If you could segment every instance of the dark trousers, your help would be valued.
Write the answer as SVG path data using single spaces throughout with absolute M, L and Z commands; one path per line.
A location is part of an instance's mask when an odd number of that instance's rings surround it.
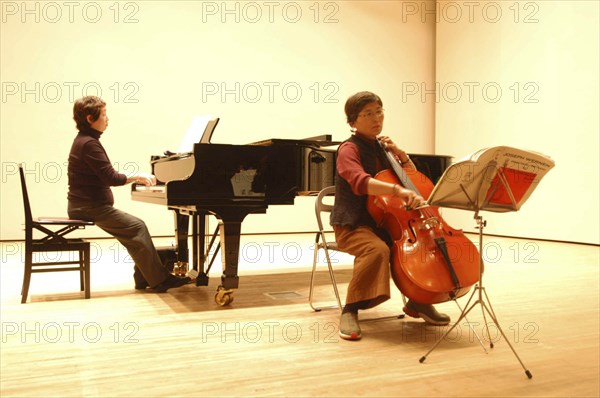
M 150 234 L 144 221 L 125 212 L 108 205 L 99 205 L 99 206 L 69 202 L 68 207 L 68 214 L 70 218 L 92 221 L 103 230 L 116 238 L 127 250 L 134 262 L 134 277 L 136 284 L 146 280 L 150 287 L 154 287 L 166 279 L 168 273 L 161 260 L 152 241 Z

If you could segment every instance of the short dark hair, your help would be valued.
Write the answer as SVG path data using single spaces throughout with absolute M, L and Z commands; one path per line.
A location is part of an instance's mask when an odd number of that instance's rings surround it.
M 73 118 L 76 122 L 77 128 L 80 131 L 90 127 L 90 124 L 87 120 L 87 115 L 91 116 L 93 121 L 96 121 L 100 116 L 102 110 L 107 104 L 100 98 L 96 96 L 85 96 L 75 101 L 73 109 Z
M 348 98 L 345 105 L 345 111 L 348 123 L 354 123 L 358 117 L 358 115 L 366 105 L 376 101 L 380 106 L 384 106 L 381 99 L 378 95 L 368 91 L 363 91 L 355 94 Z

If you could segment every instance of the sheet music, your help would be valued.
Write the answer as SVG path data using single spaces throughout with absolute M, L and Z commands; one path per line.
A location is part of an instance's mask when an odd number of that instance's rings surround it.
M 485 210 L 497 212 L 513 211 L 518 210 L 531 194 L 545 174 L 555 166 L 554 161 L 545 155 L 536 152 L 504 146 L 498 146 L 477 151 L 447 168 L 429 197 L 428 203 L 432 205 L 470 210 Z
M 194 144 L 199 142 L 211 118 L 210 114 L 205 116 L 195 116 L 187 130 L 187 131 L 183 138 L 178 150 L 178 153 L 184 153 L 193 151 Z

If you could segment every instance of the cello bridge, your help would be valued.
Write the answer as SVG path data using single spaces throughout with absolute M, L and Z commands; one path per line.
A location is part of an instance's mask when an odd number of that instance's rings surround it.
M 439 220 L 435 217 L 430 217 L 424 221 L 423 225 L 426 230 L 429 230 L 439 228 L 440 226 Z

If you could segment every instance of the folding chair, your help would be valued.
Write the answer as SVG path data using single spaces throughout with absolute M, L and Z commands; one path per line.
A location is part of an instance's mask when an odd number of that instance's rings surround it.
M 309 303 L 312 309 L 316 311 L 320 311 L 326 308 L 339 308 L 341 313 L 342 307 L 329 252 L 330 250 L 339 251 L 336 241 L 328 242 L 324 228 L 322 218 L 323 213 L 330 214 L 333 208 L 333 203 L 326 203 L 325 197 L 333 197 L 335 190 L 335 186 L 330 186 L 321 190 L 317 196 L 315 203 L 315 208 L 316 218 L 319 230 L 316 234 L 314 248 L 314 254 L 309 295 Z M 320 250 L 324 251 L 325 256 L 331 281 L 337 302 L 337 305 L 317 307 L 314 306 L 313 299 L 315 276 L 318 257 Z
M 92 222 L 65 218 L 47 217 L 33 219 L 26 184 L 23 165 L 19 164 L 19 168 L 25 216 L 25 249 L 24 276 L 21 294 L 22 296 L 21 303 L 26 303 L 32 273 L 70 271 L 80 271 L 80 289 L 85 292 L 85 298 L 90 299 L 90 243 L 82 239 L 68 238 L 64 236 L 75 230 L 82 229 L 95 223 Z M 64 260 L 54 261 L 35 261 L 33 253 L 47 253 L 50 252 L 78 252 L 78 260 Z M 41 238 L 33 238 L 34 231 L 39 231 L 45 235 Z M 72 265 L 68 267 L 57 267 L 64 265 Z
M 334 202 L 335 186 L 330 186 L 321 190 L 317 196 L 315 203 L 315 208 L 316 218 L 319 230 L 316 234 L 314 248 L 314 255 L 309 294 L 309 304 L 314 311 L 320 311 L 327 308 L 339 308 L 340 314 L 343 309 L 329 253 L 330 250 L 342 252 L 335 241 L 328 241 L 324 230 L 322 218 L 323 213 L 330 214 L 333 209 Z M 320 249 L 324 251 L 325 257 L 328 267 L 329 274 L 337 302 L 337 305 L 316 307 L 313 303 L 314 286 L 316 269 Z M 397 315 L 368 319 L 362 321 L 374 321 L 390 319 L 401 319 L 405 316 L 404 312 Z M 406 297 L 402 295 L 403 302 L 406 304 Z M 327 196 L 333 198 L 333 200 L 326 201 Z

